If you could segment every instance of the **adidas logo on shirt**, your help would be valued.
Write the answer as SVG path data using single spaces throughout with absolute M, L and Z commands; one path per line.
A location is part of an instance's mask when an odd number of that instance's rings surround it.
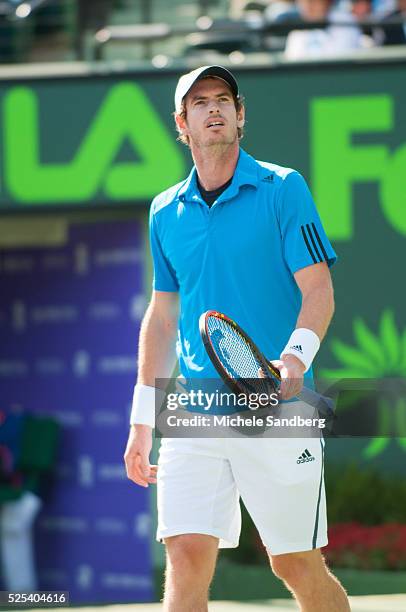
M 308 450 L 309 449 L 305 449 L 305 450 L 299 457 L 297 461 L 297 464 L 314 461 L 315 459 Z
M 295 350 L 301 353 L 302 355 L 303 353 L 302 346 L 300 345 L 295 345 L 288 347 L 292 350 Z

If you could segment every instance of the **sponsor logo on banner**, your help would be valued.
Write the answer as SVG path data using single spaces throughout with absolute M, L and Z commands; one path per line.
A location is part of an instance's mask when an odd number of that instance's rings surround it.
M 74 270 L 77 275 L 82 276 L 87 275 L 89 271 L 90 258 L 89 257 L 89 249 L 86 244 L 80 243 L 75 247 L 74 254 Z
M 123 589 L 143 588 L 148 589 L 152 587 L 152 578 L 148 576 L 132 574 L 105 573 L 101 575 L 101 584 L 107 587 L 114 588 L 119 587 Z
M 83 455 L 78 458 L 78 481 L 81 486 L 85 488 L 89 488 L 93 486 L 95 481 L 94 461 L 89 455 Z
M 139 538 L 149 538 L 151 531 L 151 516 L 147 513 L 140 513 L 135 517 L 134 522 L 134 534 Z
M 118 535 L 126 533 L 128 531 L 128 527 L 125 521 L 117 519 L 113 517 L 106 518 L 102 518 L 95 521 L 95 530 L 101 533 L 106 534 L 111 534 Z
M 115 481 L 126 480 L 126 473 L 124 465 L 120 464 L 103 464 L 99 466 L 98 470 L 98 474 L 100 481 Z
M 111 302 L 100 302 L 92 304 L 89 308 L 88 315 L 90 319 L 97 320 L 110 320 L 119 318 L 121 314 L 121 309 L 119 305 L 115 303 Z
M 65 587 L 68 582 L 68 574 L 64 571 L 55 569 L 45 568 L 39 572 L 40 582 L 46 584 L 54 586 L 58 586 Z
M 5 256 L 3 260 L 2 270 L 4 273 L 15 274 L 20 273 L 31 272 L 34 268 L 34 260 L 32 257 L 24 256 Z
M 27 323 L 27 313 L 25 304 L 21 301 L 17 300 L 12 303 L 11 308 L 11 316 L 12 326 L 13 330 L 17 332 L 21 332 L 25 330 Z
M 120 78 L 120 82 L 111 84 L 101 96 L 96 85 L 96 94 L 92 89 L 90 107 L 87 92 L 90 84 L 84 84 L 82 96 L 87 102 L 74 110 L 79 113 L 80 120 L 69 122 L 78 95 L 76 89 L 61 83 L 59 95 L 63 100 L 67 101 L 68 115 L 63 111 L 64 105 L 57 102 L 58 92 L 55 97 L 44 89 L 41 94 L 36 86 L 29 86 L 27 82 L 8 87 L 2 96 L 2 127 L 0 138 L 2 158 L 8 161 L 2 164 L 2 189 L 15 204 L 49 203 L 53 208 L 60 203 L 99 203 L 98 195 L 120 202 L 127 200 L 133 204 L 148 200 L 156 194 L 182 179 L 186 169 L 185 158 L 173 137 L 172 129 L 168 129 L 143 88 L 134 81 Z M 124 163 L 116 159 L 118 151 L 127 141 L 138 154 Z M 44 163 L 39 154 L 44 139 L 50 142 L 56 158 Z M 70 144 L 59 129 L 55 130 L 57 124 L 71 132 L 76 145 L 72 151 Z M 54 102 L 49 110 L 45 103 L 51 98 Z M 24 117 L 24 130 L 20 128 Z M 57 161 L 61 158 L 67 158 L 64 162 Z M 138 121 L 134 123 L 134 111 Z M 22 181 L 22 167 L 25 171 Z
M 0 361 L 0 376 L 9 377 L 25 377 L 29 371 L 29 367 L 27 363 L 20 361 L 15 360 L 13 361 L 9 360 L 5 361 Z
M 76 582 L 79 588 L 86 590 L 92 587 L 94 576 L 94 570 L 90 565 L 84 564 L 77 567 L 76 574 Z
M 122 415 L 113 411 L 109 411 L 105 410 L 103 411 L 99 411 L 94 411 L 91 416 L 91 420 L 92 424 L 99 426 L 121 426 L 123 419 Z
M 75 322 L 78 318 L 78 309 L 74 306 L 68 304 L 64 305 L 50 305 L 32 308 L 31 317 L 34 322 L 38 324 L 46 323 Z
M 88 526 L 87 521 L 83 518 L 79 517 L 58 516 L 54 517 L 46 517 L 42 518 L 39 522 L 42 529 L 46 531 L 55 531 L 65 533 L 84 533 L 88 531 Z
M 76 377 L 81 378 L 85 377 L 89 374 L 90 366 L 90 357 L 89 353 L 85 350 L 80 350 L 75 353 L 73 357 L 72 368 L 74 373 Z
M 75 411 L 61 410 L 52 410 L 52 414 L 58 421 L 62 425 L 66 427 L 77 427 L 82 425 L 83 421 L 83 417 L 81 413 Z
M 62 360 L 55 357 L 45 358 L 39 359 L 36 363 L 35 367 L 35 371 L 39 374 L 47 376 L 48 375 L 54 375 L 63 373 L 66 369 L 65 364 Z
M 128 373 L 135 373 L 136 369 L 136 354 L 132 355 L 121 355 L 107 356 L 103 357 L 99 360 L 98 367 L 99 371 L 105 374 Z
M 41 265 L 43 269 L 48 270 L 58 270 L 67 269 L 69 265 L 69 258 L 64 254 L 46 254 L 41 260 Z
M 97 251 L 94 256 L 94 264 L 99 267 L 114 266 L 126 264 L 132 264 L 142 262 L 144 261 L 144 253 L 142 249 L 126 248 L 119 248 L 115 249 L 109 249 Z
M 133 296 L 130 302 L 129 309 L 129 315 L 132 320 L 139 321 L 143 318 L 147 305 L 147 301 L 144 295 L 140 294 Z

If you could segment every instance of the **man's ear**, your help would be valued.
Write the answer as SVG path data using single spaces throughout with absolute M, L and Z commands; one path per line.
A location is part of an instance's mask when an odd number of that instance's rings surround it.
M 244 109 L 243 105 L 237 114 L 237 127 L 240 128 L 244 127 L 245 123 L 245 107 Z
M 187 128 L 186 118 L 179 114 L 175 114 L 175 120 L 178 132 L 183 135 L 184 135 Z

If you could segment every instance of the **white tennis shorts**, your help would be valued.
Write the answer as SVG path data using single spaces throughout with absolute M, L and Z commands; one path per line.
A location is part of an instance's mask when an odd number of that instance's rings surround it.
M 323 468 L 324 440 L 319 438 L 245 438 L 164 438 L 161 445 L 158 466 L 158 520 L 157 539 L 161 541 L 170 536 L 195 533 L 211 535 L 220 539 L 219 547 L 225 548 L 238 547 L 241 526 L 240 495 L 257 528 L 263 543 L 272 555 L 310 550 L 327 545 L 327 523 Z

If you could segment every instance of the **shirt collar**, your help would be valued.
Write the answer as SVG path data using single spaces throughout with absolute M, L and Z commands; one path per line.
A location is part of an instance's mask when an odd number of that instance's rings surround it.
M 260 165 L 248 154 L 244 150 L 240 148 L 238 162 L 234 173 L 233 180 L 231 184 L 224 193 L 227 193 L 227 199 L 235 196 L 238 192 L 241 186 L 246 185 L 250 185 L 256 188 L 260 179 L 259 174 Z M 182 200 L 187 200 L 192 201 L 201 199 L 197 184 L 197 173 L 196 168 L 194 165 L 192 170 L 180 189 L 177 196 Z
M 195 165 L 193 167 L 187 178 L 178 192 L 178 196 L 182 201 L 187 200 L 193 200 L 193 196 L 197 194 L 198 189 L 197 185 L 196 174 L 197 174 Z

